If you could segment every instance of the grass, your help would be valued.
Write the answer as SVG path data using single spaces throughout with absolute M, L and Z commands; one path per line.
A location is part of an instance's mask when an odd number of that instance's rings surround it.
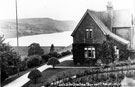
M 73 60 L 68 60 L 64 61 L 57 65 L 58 66 L 63 66 L 76 67 L 90 67 L 90 66 L 85 64 L 83 65 L 74 65 Z M 93 67 L 95 65 L 90 65 Z
M 87 69 L 80 69 L 82 68 L 77 69 L 67 68 L 58 68 L 54 69 L 50 68 L 42 72 L 42 77 L 38 79 L 37 84 L 33 84 L 32 81 L 30 81 L 23 86 L 24 87 L 39 87 L 45 84 L 49 81 L 53 81 L 52 80 L 57 78 L 57 76 L 65 72 L 70 72 L 74 71 L 78 72 L 86 70 Z
M 67 60 L 65 61 L 64 61 L 57 65 L 58 66 L 75 66 L 73 62 L 73 60 Z

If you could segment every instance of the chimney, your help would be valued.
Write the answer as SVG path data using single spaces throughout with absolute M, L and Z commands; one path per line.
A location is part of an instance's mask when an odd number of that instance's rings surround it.
M 107 4 L 106 8 L 107 6 L 107 11 L 112 10 L 113 10 L 113 6 L 111 1 L 109 1 L 108 0 Z
M 109 31 L 112 31 L 113 19 L 113 6 L 111 1 L 108 1 L 106 7 L 107 7 L 108 19 L 107 18 L 108 22 L 108 26 L 110 27 L 107 27 L 111 30 Z
M 134 22 L 134 17 L 132 13 L 132 21 L 131 32 L 130 30 L 131 34 L 131 42 L 130 40 L 131 45 L 131 49 L 135 51 L 135 22 L 134 24 L 135 20 Z

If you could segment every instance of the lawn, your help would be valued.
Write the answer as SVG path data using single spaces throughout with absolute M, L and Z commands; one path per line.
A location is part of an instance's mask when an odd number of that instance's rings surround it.
M 46 84 L 46 83 L 51 82 L 56 80 L 58 76 L 62 75 L 64 73 L 69 72 L 70 74 L 73 73 L 73 74 L 76 73 L 81 72 L 87 69 L 80 69 L 82 68 L 77 69 L 67 68 L 58 68 L 54 69 L 50 68 L 42 72 L 42 77 L 38 79 L 37 84 L 35 84 L 31 81 L 30 81 L 23 86 L 24 87 L 39 87 Z
M 67 60 L 65 61 L 64 61 L 57 65 L 58 66 L 75 66 L 73 62 L 73 60 Z

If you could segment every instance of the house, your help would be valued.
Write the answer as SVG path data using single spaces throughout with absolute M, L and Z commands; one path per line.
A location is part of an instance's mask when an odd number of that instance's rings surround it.
M 109 36 L 115 43 L 114 42 L 114 46 L 115 50 L 116 48 L 118 49 L 116 53 L 119 53 L 119 50 L 124 49 L 129 50 L 131 53 L 132 58 L 135 58 L 135 27 L 134 29 L 135 24 L 135 20 L 133 17 L 132 13 L 128 10 L 113 10 L 113 6 L 111 2 L 108 2 L 106 11 L 99 11 L 87 10 L 82 18 L 71 35 L 73 38 L 72 50 L 73 54 L 74 63 L 77 64 L 77 63 L 84 64 L 86 60 L 96 60 L 97 58 L 97 51 L 100 46 L 103 42 L 107 40 L 106 36 Z

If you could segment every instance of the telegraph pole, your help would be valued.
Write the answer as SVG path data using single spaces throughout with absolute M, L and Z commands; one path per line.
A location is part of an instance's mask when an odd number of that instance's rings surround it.
M 18 15 L 17 4 L 17 0 L 15 0 L 15 4 L 16 12 L 16 29 L 17 41 L 17 49 L 19 45 L 19 44 L 18 31 Z
M 18 58 L 19 45 L 18 30 L 18 15 L 17 4 L 17 0 L 15 0 L 15 4 L 16 14 L 16 29 L 17 41 L 17 56 Z M 18 74 L 19 77 L 19 63 L 16 63 L 19 61 L 15 60 L 17 68 Z

